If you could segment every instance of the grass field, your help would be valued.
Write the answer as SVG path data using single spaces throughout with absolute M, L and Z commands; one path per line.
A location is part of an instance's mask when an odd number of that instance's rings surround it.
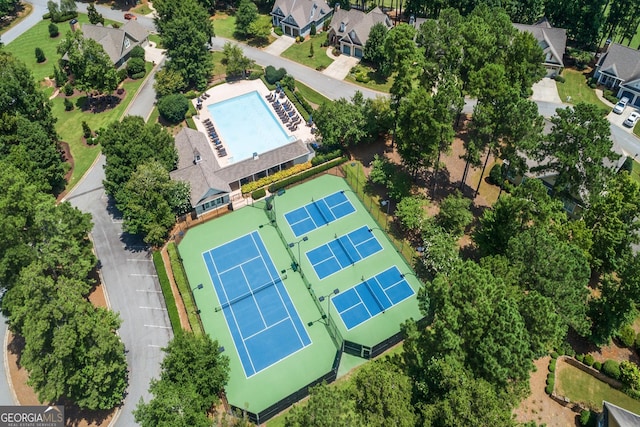
M 63 22 L 56 24 L 59 29 L 60 35 L 54 39 L 50 38 L 48 30 L 49 20 L 43 20 L 27 31 L 18 38 L 6 46 L 5 49 L 13 54 L 19 59 L 25 63 L 28 69 L 30 69 L 36 81 L 38 82 L 53 74 L 53 69 L 61 55 L 58 54 L 56 50 L 58 45 L 64 38 L 66 34 L 70 29 L 68 22 Z M 35 52 L 36 47 L 41 48 L 45 55 L 46 61 L 40 64 L 36 63 Z M 81 24 L 89 23 L 88 18 L 86 14 L 79 14 L 78 19 Z M 113 21 L 105 20 L 105 25 L 113 23 Z
M 639 184 L 640 184 L 640 163 L 634 160 L 632 164 L 632 169 L 630 175 L 631 178 Z
M 94 131 L 105 126 L 113 121 L 119 120 L 144 79 L 125 82 L 123 86 L 126 92 L 125 98 L 114 108 L 98 114 L 83 111 L 79 108 L 87 98 L 84 94 L 71 98 L 76 108 L 71 111 L 65 111 L 63 97 L 57 97 L 52 100 L 52 112 L 57 119 L 56 128 L 61 140 L 69 143 L 74 162 L 74 171 L 67 185 L 67 189 L 71 189 L 89 168 L 100 151 L 99 146 L 88 146 L 82 143 L 82 121 L 86 121 L 90 128 Z M 146 63 L 147 74 L 151 69 L 152 64 Z
M 296 43 L 283 52 L 281 56 L 302 64 L 314 69 L 325 68 L 329 66 L 333 61 L 333 59 L 329 58 L 326 53 L 326 47 L 321 46 L 327 40 L 327 33 L 322 33 L 308 39 L 301 43 Z M 314 55 L 310 57 L 310 47 L 313 43 L 314 51 Z
M 596 105 L 607 112 L 609 111 L 609 107 L 598 99 L 594 90 L 587 85 L 587 77 L 583 72 L 565 68 L 561 75 L 567 80 L 563 83 L 557 82 L 556 83 L 561 101 L 570 103 L 574 105 L 583 102 Z
M 239 41 L 241 41 L 234 36 L 236 21 L 235 15 L 230 15 L 223 12 L 218 12 L 213 17 L 214 32 L 216 36 Z M 259 20 L 264 21 L 271 22 L 271 17 L 268 15 L 259 15 Z M 275 39 L 270 35 L 266 44 L 270 43 Z M 253 45 L 252 41 L 249 40 L 247 44 Z M 244 43 L 248 41 L 243 40 Z
M 371 67 L 365 64 L 361 63 L 354 67 L 344 80 L 360 86 L 386 93 L 388 93 L 394 81 L 393 75 L 387 78 L 381 76 Z M 368 82 L 357 81 L 356 74 L 364 74 L 369 78 Z
M 305 98 L 307 102 L 311 104 L 315 104 L 315 106 L 319 106 L 325 103 L 331 101 L 323 95 L 317 92 L 309 87 L 298 81 L 296 81 L 296 86 L 297 92 Z
M 559 363 L 556 373 L 556 389 L 559 394 L 568 397 L 571 401 L 583 403 L 595 410 L 602 411 L 602 401 L 605 400 L 635 413 L 640 413 L 640 401 L 634 399 L 614 388 L 579 369 L 565 363 Z

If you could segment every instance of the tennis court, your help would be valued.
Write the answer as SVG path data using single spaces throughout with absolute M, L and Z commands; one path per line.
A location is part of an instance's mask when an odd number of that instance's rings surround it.
M 290 355 L 311 344 L 311 341 L 258 232 L 248 234 L 209 250 L 202 254 L 220 305 L 216 310 L 223 312 L 246 376 L 249 377 L 277 363 Z
M 340 191 L 317 200 L 313 200 L 308 204 L 285 214 L 284 216 L 295 236 L 299 237 L 324 225 L 328 224 L 352 213 L 356 210 L 344 193 L 344 191 Z
M 307 258 L 315 271 L 319 279 L 323 279 L 376 253 L 383 249 L 381 245 L 373 234 L 371 229 L 367 226 L 362 227 L 342 236 L 338 237 L 324 245 L 318 247 L 306 253 Z
M 348 331 L 349 330 L 372 318 L 413 295 L 413 290 L 396 266 L 394 266 L 368 279 L 363 279 L 361 283 L 346 290 L 333 298 L 332 302 Z

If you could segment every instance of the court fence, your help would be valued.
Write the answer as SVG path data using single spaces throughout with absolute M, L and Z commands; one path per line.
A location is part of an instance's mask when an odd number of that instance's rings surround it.
M 333 364 L 331 370 L 322 376 L 301 388 L 265 409 L 257 413 L 231 405 L 231 408 L 234 413 L 246 413 L 250 421 L 258 425 L 265 422 L 273 417 L 309 395 L 309 389 L 324 382 L 329 383 L 336 381 L 342 354 L 342 350 L 337 350 L 335 355 Z

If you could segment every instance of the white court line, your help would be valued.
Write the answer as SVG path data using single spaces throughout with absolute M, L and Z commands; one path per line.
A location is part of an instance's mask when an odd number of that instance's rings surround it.
M 157 293 L 162 293 L 162 291 L 153 290 L 149 290 L 137 289 L 136 292 L 140 292 Z
M 157 310 L 166 311 L 166 309 L 164 308 L 159 307 L 155 307 L 139 306 L 140 309 L 144 309 Z
M 139 277 L 157 277 L 157 274 L 147 274 L 131 273 L 130 276 Z
M 147 327 L 156 328 L 167 329 L 171 329 L 171 327 L 167 326 L 153 325 L 149 325 L 145 324 L 142 326 Z

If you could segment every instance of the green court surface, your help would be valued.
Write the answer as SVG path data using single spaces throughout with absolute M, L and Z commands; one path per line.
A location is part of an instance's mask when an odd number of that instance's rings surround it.
M 403 301 L 348 331 L 327 297 L 320 303 L 316 297 L 329 295 L 336 289 L 344 291 L 392 266 L 396 266 L 402 273 L 411 273 L 410 269 L 343 179 L 329 175 L 325 175 L 287 190 L 283 194 L 273 197 L 270 212 L 265 209 L 266 202 L 262 201 L 190 229 L 179 244 L 179 250 L 200 314 L 204 329 L 225 348 L 224 354 L 230 357 L 230 379 L 225 391 L 230 404 L 253 413 L 258 413 L 331 371 L 337 349 L 342 339 L 371 347 L 398 333 L 402 322 L 411 317 L 417 319 L 422 318 L 415 295 Z M 220 305 L 201 253 L 257 230 L 275 266 L 282 274 L 284 285 L 313 343 L 250 377 L 246 377 L 230 331 L 222 311 L 214 310 Z M 337 236 L 343 235 L 363 226 L 368 226 L 384 249 L 320 281 L 304 253 L 327 243 Z M 342 190 L 357 211 L 307 233 L 307 240 L 296 238 L 284 216 L 287 212 Z M 420 285 L 415 276 L 409 274 L 404 277 L 416 294 Z M 335 342 L 326 324 L 336 325 L 338 332 Z M 344 364 L 354 365 L 352 358 L 345 358 Z M 340 366 L 339 374 L 348 371 Z M 328 314 L 329 318 L 321 319 Z

